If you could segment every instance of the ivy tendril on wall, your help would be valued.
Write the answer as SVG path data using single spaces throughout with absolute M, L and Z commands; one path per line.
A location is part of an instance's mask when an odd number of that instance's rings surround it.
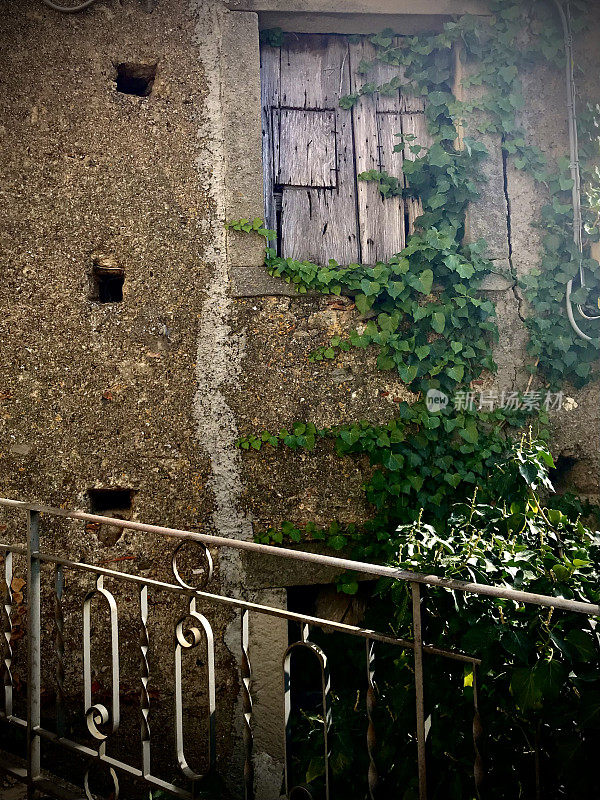
M 325 264 L 279 257 L 269 243 L 275 236 L 259 219 L 230 221 L 226 227 L 266 238 L 266 269 L 298 290 L 351 296 L 366 322 L 346 338 L 338 336 L 312 354 L 312 361 L 329 360 L 350 349 L 377 347 L 377 368 L 396 372 L 419 399 L 398 404 L 395 419 L 384 425 L 363 421 L 322 429 L 305 420 L 281 430 L 250 433 L 237 442 L 242 451 L 260 451 L 263 447 L 314 450 L 330 440 L 340 456 L 368 456 L 371 467 L 364 489 L 374 517 L 363 525 L 296 526 L 292 521 L 256 535 L 260 542 L 320 541 L 355 558 L 397 564 L 411 569 L 598 601 L 597 581 L 600 576 L 600 539 L 588 527 L 597 511 L 572 496 L 553 494 L 550 472 L 555 466 L 547 444 L 547 413 L 532 417 L 523 411 L 429 410 L 422 396 L 431 388 L 454 394 L 487 372 L 495 372 L 492 347 L 498 336 L 493 303 L 480 294 L 482 279 L 492 270 L 484 242 L 464 243 L 466 209 L 478 199 L 486 150 L 476 134 L 499 134 L 505 156 L 514 167 L 531 175 L 546 200 L 538 222 L 542 243 L 539 266 L 518 281 L 526 302 L 531 371 L 551 390 L 569 383 L 579 388 L 597 376 L 598 340 L 584 341 L 575 334 L 565 314 L 566 283 L 579 274 L 580 255 L 573 241 L 570 159 L 550 160 L 522 131 L 517 118 L 525 103 L 519 75 L 538 64 L 565 67 L 561 24 L 545 1 L 491 0 L 492 17 L 484 21 L 468 14 L 444 25 L 442 32 L 399 37 L 391 30 L 367 37 L 377 50 L 376 60 L 359 64 L 365 77 L 378 61 L 398 68 L 398 76 L 384 85 L 366 82 L 359 92 L 342 98 L 339 105 L 350 109 L 363 93 L 396 93 L 400 87 L 425 98 L 425 113 L 433 145 L 424 150 L 413 138 L 399 134 L 396 151 L 410 151 L 414 160 L 404 159 L 404 179 L 376 170 L 360 174 L 358 179 L 375 182 L 383 196 L 419 197 L 423 211 L 403 251 L 376 266 Z M 553 740 L 542 741 L 548 713 L 570 742 L 580 742 L 570 757 L 585 764 L 586 727 L 593 723 L 581 713 L 600 698 L 600 686 L 588 667 L 598 654 L 587 624 L 497 604 L 480 605 L 442 593 L 429 598 L 440 612 L 430 620 L 429 639 L 441 642 L 451 632 L 465 649 L 479 648 L 493 722 L 487 734 L 507 763 L 515 764 L 514 741 L 523 735 L 525 752 L 535 751 L 538 788 L 542 763 L 558 791 L 589 792 L 585 768 L 559 775 Z M 591 104 L 579 115 L 587 285 L 573 292 L 573 302 L 593 306 L 600 293 L 600 272 L 588 249 L 600 238 L 599 106 Z M 386 610 L 379 617 L 404 632 L 409 620 L 405 587 L 397 585 L 378 588 Z M 456 740 L 456 701 L 446 675 L 439 675 L 436 724 L 444 731 L 444 707 L 451 722 L 447 740 Z M 525 796 L 530 788 L 516 766 L 512 771 L 499 768 L 490 785 L 499 791 L 493 797 Z M 454 783 L 443 787 L 444 797 L 471 797 L 469 755 L 454 763 Z M 385 780 L 411 789 L 410 755 L 394 754 Z M 456 49 L 467 66 L 461 86 L 482 87 L 474 99 L 460 100 L 454 90 Z M 386 694 L 386 708 L 396 720 L 412 712 L 412 694 Z M 581 30 L 591 2 L 573 0 L 573 30 Z M 274 30 L 260 34 L 271 47 L 284 44 L 284 32 Z M 355 576 L 345 575 L 339 587 L 351 596 L 360 590 Z M 354 698 L 337 708 L 351 730 Z M 346 737 L 343 751 L 355 762 L 362 752 Z M 309 764 L 306 780 L 319 780 Z M 473 684 L 465 674 L 464 695 Z
M 559 22 L 541 12 L 547 7 L 540 2 L 492 2 L 493 18 L 488 23 L 469 15 L 445 24 L 442 32 L 397 38 L 392 30 L 368 37 L 377 50 L 376 61 L 360 63 L 359 71 L 366 76 L 378 61 L 399 67 L 399 75 L 384 85 L 365 83 L 359 93 L 395 93 L 401 86 L 426 98 L 425 112 L 433 144 L 425 150 L 410 136 L 398 134 L 397 151 L 411 150 L 413 160 L 404 159 L 404 180 L 375 170 L 359 174 L 361 180 L 376 182 L 383 196 L 418 196 L 424 210 L 403 252 L 373 266 L 324 264 L 279 257 L 273 247 L 266 248 L 266 266 L 270 273 L 294 285 L 299 293 L 351 294 L 359 311 L 369 320 L 346 338 L 336 337 L 312 354 L 312 361 L 334 359 L 338 351 L 377 346 L 379 369 L 396 371 L 403 382 L 419 395 L 436 388 L 450 394 L 480 377 L 483 371 L 495 372 L 492 345 L 498 336 L 493 301 L 481 297 L 479 286 L 492 267 L 485 255 L 486 242 L 464 243 L 466 208 L 477 201 L 486 147 L 471 136 L 462 137 L 462 148 L 456 148 L 460 129 L 476 117 L 478 132 L 500 134 L 505 152 L 516 168 L 528 171 L 549 196 L 538 224 L 544 231 L 541 269 L 532 271 L 519 282 L 531 307 L 526 322 L 530 335 L 529 349 L 540 377 L 553 389 L 567 380 L 579 387 L 591 378 L 598 353 L 597 342 L 585 342 L 574 335 L 564 311 L 565 283 L 579 271 L 579 259 L 569 227 L 571 181 L 568 158 L 550 166 L 540 149 L 528 143 L 516 120 L 524 103 L 519 74 L 539 62 L 561 67 L 563 54 Z M 587 198 L 585 227 L 589 244 L 599 238 L 600 192 L 594 157 L 600 154 L 596 109 L 592 106 L 581 116 L 584 189 Z M 455 48 L 470 67 L 462 81 L 463 86 L 483 86 L 475 100 L 461 101 L 454 95 Z M 269 242 L 277 235 L 264 227 L 261 219 L 228 221 L 227 228 L 263 236 Z M 433 438 L 440 436 L 440 416 L 428 414 L 421 399 L 412 407 Z M 574 298 L 585 303 L 591 293 L 600 291 L 597 263 L 587 264 L 597 281 Z M 262 31 L 262 40 L 273 46 L 282 46 L 285 36 L 280 30 Z M 472 430 L 495 424 L 489 415 L 473 415 Z M 271 433 L 264 438 L 250 437 L 240 443 L 255 448 L 258 441 L 273 443 Z M 340 104 L 349 109 L 359 98 L 358 93 L 341 98 Z M 411 512 L 430 506 L 420 495 Z M 410 434 L 411 425 L 400 416 L 396 423 Z M 482 448 L 482 469 L 487 448 Z

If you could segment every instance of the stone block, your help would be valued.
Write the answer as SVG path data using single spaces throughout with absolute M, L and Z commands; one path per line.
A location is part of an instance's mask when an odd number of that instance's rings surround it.
M 511 274 L 509 260 L 506 258 L 497 261 L 493 261 L 493 269 L 482 281 L 481 289 L 485 291 L 504 291 L 512 287 L 515 282 Z
M 237 298 L 267 296 L 275 296 L 294 297 L 298 295 L 294 287 L 282 279 L 273 277 L 268 272 L 264 265 L 240 266 L 235 265 L 230 268 L 230 295 Z
M 224 15 L 222 35 L 222 95 L 226 176 L 225 180 L 226 200 L 226 214 L 229 219 L 260 217 L 264 216 L 263 201 L 262 158 L 262 136 L 260 106 L 260 82 L 258 78 L 260 71 L 258 21 L 256 13 L 230 12 Z M 231 263 L 240 263 L 233 244 L 234 251 L 230 255 Z

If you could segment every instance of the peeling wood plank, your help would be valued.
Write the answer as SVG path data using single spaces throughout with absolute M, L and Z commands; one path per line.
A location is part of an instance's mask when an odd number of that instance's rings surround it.
M 380 169 L 391 175 L 398 176 L 403 176 L 403 152 L 395 152 L 396 145 L 400 145 L 401 139 L 399 138 L 402 131 L 402 115 L 397 112 L 377 112 L 376 116 L 378 137 L 378 154 Z
M 274 157 L 272 121 L 272 107 L 279 107 L 280 83 L 280 49 L 265 45 L 260 50 L 261 78 L 261 105 L 262 129 L 263 174 L 265 201 L 265 223 L 268 228 L 276 230 L 277 226 L 277 217 L 274 194 L 275 189 L 274 182 Z
M 429 146 L 422 100 L 400 90 L 384 94 L 362 96 L 351 111 L 339 108 L 339 97 L 359 89 L 365 82 L 386 83 L 399 74 L 398 68 L 377 62 L 366 76 L 355 74 L 361 60 L 372 61 L 376 53 L 375 48 L 365 39 L 350 45 L 345 37 L 320 34 L 288 35 L 283 48 L 263 47 L 261 53 L 264 173 L 266 192 L 266 223 L 275 228 L 279 217 L 274 196 L 277 190 L 281 191 L 280 251 L 283 256 L 325 263 L 331 258 L 343 264 L 359 261 L 368 264 L 387 259 L 405 247 L 407 230 L 413 232 L 415 218 L 422 213 L 420 201 L 383 197 L 374 183 L 356 180 L 356 174 L 368 170 L 382 170 L 403 180 L 403 159 L 414 157 L 407 148 L 402 152 L 393 151 L 401 131 L 417 135 L 419 143 Z
M 334 188 L 337 184 L 335 111 L 331 110 L 318 111 L 282 108 L 274 111 L 274 116 L 278 116 L 280 122 L 273 127 L 279 130 L 279 145 L 277 149 L 276 183 L 289 186 L 316 187 Z
M 357 173 L 374 169 L 380 170 L 384 162 L 388 163 L 392 174 L 401 179 L 402 154 L 393 154 L 393 132 L 401 132 L 400 121 L 397 117 L 400 111 L 400 95 L 398 91 L 392 96 L 362 95 L 353 109 L 356 169 Z M 405 242 L 405 225 L 404 204 L 401 198 L 384 198 L 374 182 L 358 181 L 358 210 L 362 263 L 373 264 L 380 260 L 384 260 L 403 249 Z M 352 91 L 356 92 L 367 82 L 381 83 L 389 81 L 397 71 L 387 65 L 376 64 L 368 75 L 358 75 L 357 70 L 362 60 L 371 61 L 375 55 L 375 47 L 365 40 L 350 46 L 350 55 L 352 79 Z M 394 125 L 399 126 L 397 131 L 392 130 Z
M 370 74 L 368 80 L 373 81 L 380 86 L 388 84 L 395 79 L 400 79 L 400 88 L 389 93 L 379 92 L 376 98 L 377 111 L 418 113 L 424 111 L 424 99 L 411 93 L 411 89 L 406 83 L 403 67 L 396 65 L 390 65 L 380 61 Z M 394 38 L 394 46 L 401 47 L 403 37 L 399 36 Z M 373 47 L 373 55 L 377 51 Z
M 303 109 L 333 109 L 335 114 L 337 187 L 331 189 L 319 187 L 308 188 L 284 187 L 282 202 L 282 222 L 281 226 L 282 252 L 285 257 L 310 258 L 318 263 L 327 264 L 330 257 L 345 265 L 359 260 L 358 228 L 356 214 L 356 195 L 354 167 L 352 116 L 349 110 L 339 108 L 339 98 L 350 92 L 350 69 L 347 40 L 342 37 L 319 35 L 303 35 L 289 38 L 281 53 L 281 106 Z
M 424 113 L 402 114 L 402 130 L 405 135 L 412 135 L 416 137 L 414 141 L 406 142 L 404 150 L 404 158 L 407 160 L 414 160 L 418 156 L 410 151 L 411 144 L 420 145 L 427 150 L 433 143 L 427 128 L 427 123 Z M 419 199 L 407 198 L 405 202 L 406 204 L 408 219 L 408 234 L 414 233 L 415 227 L 415 221 L 423 212 L 422 204 Z
M 407 90 L 406 93 L 402 92 L 401 97 L 400 109 L 403 113 L 416 114 L 422 114 L 425 109 L 425 99 L 411 94 Z
M 352 109 L 354 130 L 356 173 L 379 169 L 378 147 L 379 145 L 376 121 L 375 98 L 370 95 L 363 95 Z M 376 226 L 370 223 L 380 210 L 381 196 L 377 186 L 373 183 L 359 180 L 357 187 L 358 211 L 362 263 L 375 263 L 378 259 L 378 242 Z M 364 40 L 350 45 L 350 63 L 352 84 L 351 91 L 356 93 L 371 77 L 357 74 L 361 60 L 371 60 L 375 53 L 375 48 Z

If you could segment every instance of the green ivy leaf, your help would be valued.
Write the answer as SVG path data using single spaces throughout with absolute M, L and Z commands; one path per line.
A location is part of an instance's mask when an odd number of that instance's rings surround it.
M 416 378 L 418 371 L 418 367 L 415 365 L 411 365 L 409 366 L 403 366 L 399 368 L 399 374 L 402 381 L 407 385 L 411 383 Z
M 446 318 L 444 312 L 434 312 L 432 315 L 432 320 L 431 325 L 435 332 L 439 334 L 442 334 L 445 328 L 446 322 Z
M 329 537 L 327 541 L 327 545 L 331 548 L 338 551 L 343 549 L 346 545 L 346 537 L 340 534 L 333 536 Z
M 532 669 L 528 667 L 520 667 L 513 670 L 510 683 L 510 690 L 516 704 L 521 710 L 526 711 L 533 709 L 538 709 L 542 707 L 543 690 Z
M 463 428 L 459 429 L 459 435 L 467 442 L 471 444 L 476 444 L 479 438 L 479 433 L 476 424 L 472 421 L 468 421 Z
M 457 382 L 463 381 L 464 373 L 464 365 L 456 365 L 446 369 L 446 374 L 453 380 Z

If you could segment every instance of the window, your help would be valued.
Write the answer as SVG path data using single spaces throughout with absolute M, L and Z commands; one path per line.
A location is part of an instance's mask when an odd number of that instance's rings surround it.
M 357 262 L 368 264 L 388 258 L 402 249 L 420 211 L 419 200 L 383 197 L 374 183 L 357 180 L 357 173 L 369 170 L 385 171 L 401 179 L 403 160 L 414 156 L 408 151 L 394 152 L 398 133 L 412 134 L 424 146 L 428 145 L 423 101 L 399 90 L 386 94 L 363 94 L 352 109 L 340 108 L 339 101 L 342 96 L 358 91 L 367 82 L 379 85 L 398 75 L 398 68 L 379 63 L 366 74 L 356 74 L 361 61 L 372 61 L 376 49 L 367 39 L 328 34 L 287 34 L 283 47 L 261 46 L 263 152 L 266 224 L 278 232 L 277 250 L 283 257 L 308 258 L 325 265 L 331 257 L 342 264 Z

